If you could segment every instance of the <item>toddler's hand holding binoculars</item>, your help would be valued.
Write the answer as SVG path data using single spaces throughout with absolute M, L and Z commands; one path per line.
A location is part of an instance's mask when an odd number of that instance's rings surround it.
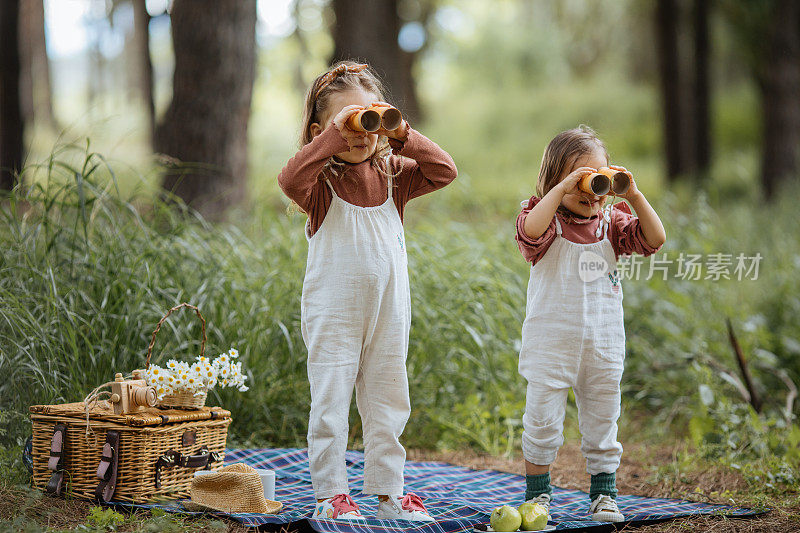
M 640 193 L 631 172 L 624 167 L 615 165 L 608 165 L 610 169 L 622 172 L 628 176 L 629 180 L 629 184 L 627 190 L 622 193 L 617 194 L 618 197 L 629 201 L 633 199 L 640 194 Z
M 595 169 L 588 167 L 579 167 L 566 176 L 561 182 L 555 186 L 559 187 L 562 195 L 570 193 L 578 194 L 580 193 L 579 184 L 580 180 L 584 177 L 590 175 L 595 172 Z

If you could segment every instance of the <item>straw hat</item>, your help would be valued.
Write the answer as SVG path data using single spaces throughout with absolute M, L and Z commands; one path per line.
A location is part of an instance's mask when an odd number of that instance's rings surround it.
M 214 472 L 194 477 L 191 484 L 191 502 L 186 502 L 185 506 L 189 509 L 210 509 L 230 513 L 265 513 L 269 514 L 278 513 L 282 507 L 282 503 L 265 499 L 260 477 L 255 469 L 243 463 L 235 463 L 223 467 Z

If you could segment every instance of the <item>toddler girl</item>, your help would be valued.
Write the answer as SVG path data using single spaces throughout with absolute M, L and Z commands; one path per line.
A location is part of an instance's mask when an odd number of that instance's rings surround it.
M 368 66 L 344 61 L 316 79 L 307 93 L 302 129 L 302 148 L 282 169 L 277 181 L 285 194 L 308 215 L 305 232 L 310 245 L 301 301 L 301 329 L 308 352 L 307 367 L 311 390 L 308 449 L 313 488 L 318 501 L 312 518 L 363 519 L 356 504 L 350 497 L 345 462 L 349 409 L 354 385 L 363 428 L 365 456 L 363 493 L 379 495 L 377 517 L 423 521 L 433 520 L 416 494 L 403 495 L 405 451 L 399 440 L 410 413 L 406 360 L 410 325 L 410 297 L 403 220 L 404 206 L 410 200 L 443 187 L 457 177 L 454 162 L 445 151 L 403 122 L 396 130 L 371 133 L 353 131 L 345 124 L 351 115 L 384 99 L 380 82 Z
M 625 520 L 616 503 L 615 473 L 619 466 L 622 448 L 617 439 L 617 423 L 620 413 L 620 387 L 625 349 L 621 283 L 615 266 L 619 255 L 636 253 L 648 255 L 656 252 L 665 241 L 665 232 L 659 218 L 634 182 L 630 173 L 622 167 L 609 167 L 625 172 L 631 180 L 628 191 L 621 196 L 633 206 L 639 217 L 633 216 L 625 203 L 614 204 L 613 209 L 603 207 L 607 197 L 582 192 L 577 185 L 582 177 L 609 165 L 609 157 L 603 144 L 591 129 L 582 126 L 558 134 L 545 149 L 538 180 L 537 194 L 524 203 L 517 221 L 517 241 L 524 258 L 532 263 L 527 295 L 526 317 L 523 326 L 519 371 L 528 381 L 522 445 L 526 469 L 526 500 L 537 502 L 549 509 L 551 494 L 549 468 L 563 442 L 562 434 L 568 390 L 571 386 L 576 399 L 582 443 L 581 447 L 590 476 L 590 512 L 592 520 L 617 522 Z

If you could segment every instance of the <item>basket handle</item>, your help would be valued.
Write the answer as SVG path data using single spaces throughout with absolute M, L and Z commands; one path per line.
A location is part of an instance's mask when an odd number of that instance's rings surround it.
M 185 307 L 192 309 L 200 319 L 202 326 L 202 339 L 200 356 L 204 356 L 204 350 L 206 342 L 206 321 L 196 306 L 184 302 L 170 309 L 158 323 L 153 333 L 148 349 L 146 361 L 145 370 L 149 368 L 151 357 L 156 335 L 167 318 L 175 311 Z

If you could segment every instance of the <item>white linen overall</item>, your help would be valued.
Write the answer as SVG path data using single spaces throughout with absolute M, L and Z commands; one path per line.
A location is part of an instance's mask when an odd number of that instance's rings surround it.
M 356 401 L 363 427 L 365 458 L 363 494 L 403 495 L 405 450 L 398 440 L 411 413 L 406 366 L 410 321 L 410 295 L 403 226 L 392 196 L 392 183 L 389 179 L 387 201 L 380 206 L 360 207 L 341 200 L 327 181 L 333 198 L 322 225 L 309 240 L 309 251 L 301 301 L 301 330 L 308 352 L 307 366 L 311 392 L 311 404 L 308 434 L 308 451 L 313 489 L 318 499 L 349 493 L 345 460 L 348 432 L 348 417 L 354 384 L 356 389 Z
M 557 236 L 543 257 L 532 266 L 527 292 L 526 318 L 523 324 L 519 371 L 528 382 L 522 444 L 524 458 L 535 465 L 548 465 L 555 460 L 558 448 L 563 444 L 563 426 L 569 387 L 573 388 L 578 410 L 579 426 L 582 437 L 581 451 L 587 460 L 587 471 L 591 474 L 616 472 L 623 449 L 617 439 L 617 423 L 620 413 L 620 383 L 623 371 L 625 347 L 621 285 L 616 270 L 616 257 L 607 233 L 608 224 L 605 216 L 601 221 L 603 239 L 599 243 L 581 244 L 563 238 L 561 224 L 556 216 Z M 587 270 L 591 262 L 596 267 L 606 264 L 607 269 Z M 583 279 L 578 271 L 584 269 Z

